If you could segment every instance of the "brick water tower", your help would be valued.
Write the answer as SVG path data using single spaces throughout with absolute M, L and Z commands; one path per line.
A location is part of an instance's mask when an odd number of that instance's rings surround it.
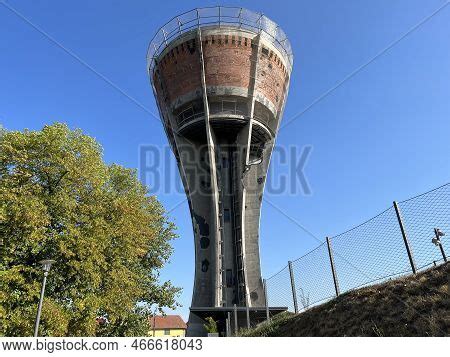
M 220 329 L 232 311 L 244 311 L 255 319 L 260 318 L 260 313 L 266 302 L 260 268 L 259 245 L 259 223 L 263 191 L 270 158 L 287 97 L 293 58 L 289 41 L 280 27 L 264 15 L 241 8 L 212 7 L 195 9 L 177 16 L 161 27 L 150 43 L 147 56 L 149 76 L 166 134 L 176 159 L 187 197 L 193 224 L 195 253 L 195 277 L 191 309 L 188 326 L 188 336 L 204 335 L 204 318 L 210 316 L 219 321 Z M 238 325 L 245 325 L 245 315 L 239 314 Z

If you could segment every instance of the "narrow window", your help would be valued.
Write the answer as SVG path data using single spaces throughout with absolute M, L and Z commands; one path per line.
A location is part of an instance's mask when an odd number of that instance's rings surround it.
M 209 267 L 209 261 L 206 259 L 205 259 L 200 263 L 202 264 L 201 267 L 202 272 L 207 272 Z
M 231 269 L 227 269 L 226 272 L 226 286 L 228 287 L 232 287 L 233 283 L 233 276 L 232 271 Z
M 224 221 L 226 222 L 230 222 L 230 218 L 231 218 L 230 214 L 230 210 L 228 209 L 224 209 Z
M 201 249 L 207 249 L 209 247 L 210 243 L 210 239 L 208 237 L 202 236 L 204 237 L 201 237 L 200 241 L 200 245 Z
M 228 168 L 228 158 L 226 157 L 222 157 L 222 166 L 224 169 Z

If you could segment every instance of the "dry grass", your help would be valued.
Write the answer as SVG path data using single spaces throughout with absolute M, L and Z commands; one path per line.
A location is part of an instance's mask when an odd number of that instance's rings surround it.
M 420 273 L 415 276 L 411 276 L 348 292 L 329 302 L 306 311 L 297 315 L 286 313 L 273 319 L 270 324 L 265 323 L 252 330 L 240 332 L 242 336 L 450 336 L 450 294 L 449 290 L 450 272 L 450 263 Z

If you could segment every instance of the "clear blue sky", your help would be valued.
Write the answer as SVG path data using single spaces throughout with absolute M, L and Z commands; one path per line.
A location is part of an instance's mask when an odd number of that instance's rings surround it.
M 281 147 L 312 145 L 314 149 L 304 172 L 313 191 L 310 196 L 269 194 L 265 197 L 321 238 L 339 233 L 387 208 L 394 199 L 402 200 L 449 181 L 450 123 L 450 5 L 382 55 L 279 133 L 277 144 Z M 61 121 L 94 137 L 102 144 L 106 161 L 138 168 L 138 146 L 148 144 L 165 147 L 166 139 L 160 124 L 147 113 L 0 3 L 0 123 L 9 130 L 40 129 L 44 124 Z M 295 58 L 288 101 L 284 116 L 285 122 L 444 4 L 445 0 L 321 1 L 261 1 L 239 1 L 239 6 L 262 12 L 280 24 L 291 40 Z M 157 112 L 146 73 L 145 53 L 149 41 L 159 26 L 176 14 L 198 6 L 216 5 L 208 1 L 81 1 L 71 2 L 9 0 L 8 4 L 127 93 L 152 111 Z M 316 246 L 317 242 L 266 202 L 262 211 L 260 242 L 263 275 L 267 276 L 279 270 L 290 259 L 296 258 Z M 179 312 L 187 317 L 193 281 L 193 237 L 188 207 L 185 201 L 170 214 L 179 228 L 180 238 L 174 243 L 175 251 L 170 264 L 163 270 L 163 277 L 184 288 Z M 159 192 L 158 196 L 168 210 L 184 199 L 184 194 Z M 273 160 L 270 175 L 286 174 L 287 167 Z M 172 170 L 171 182 L 179 181 L 178 174 Z M 226 1 L 223 5 L 237 4 Z

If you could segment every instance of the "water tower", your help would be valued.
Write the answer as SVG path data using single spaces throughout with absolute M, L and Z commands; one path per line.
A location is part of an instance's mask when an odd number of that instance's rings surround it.
M 271 154 L 287 97 L 293 58 L 289 41 L 280 27 L 264 15 L 241 8 L 221 7 L 198 8 L 179 15 L 161 27 L 150 43 L 147 56 L 148 71 L 163 125 L 177 162 L 189 204 L 195 239 L 195 280 L 187 335 L 203 335 L 204 316 L 211 316 L 221 323 L 235 305 L 240 309 L 248 307 L 256 314 L 266 303 L 261 276 L 259 250 L 259 226 L 262 197 Z

